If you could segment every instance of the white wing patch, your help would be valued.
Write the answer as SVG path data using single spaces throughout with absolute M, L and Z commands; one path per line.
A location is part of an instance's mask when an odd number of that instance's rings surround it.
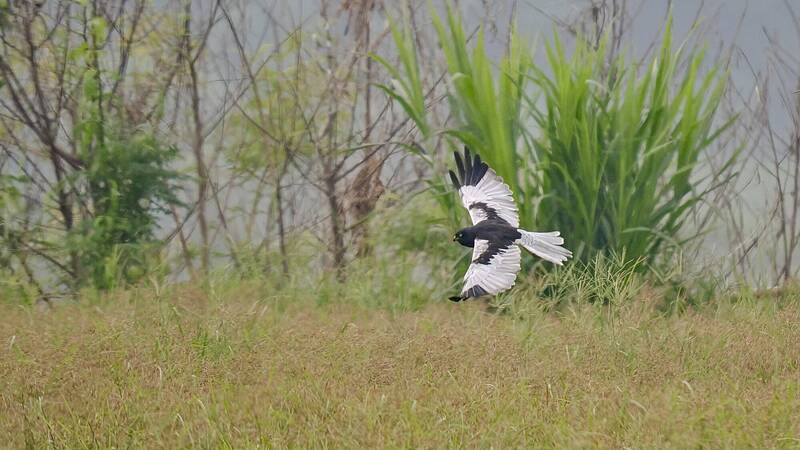
M 499 218 L 503 219 L 515 228 L 519 226 L 519 219 L 517 209 L 509 186 L 503 182 L 502 178 L 495 173 L 490 167 L 476 186 L 466 185 L 460 187 L 459 192 L 463 205 L 469 212 L 473 225 L 489 218 L 490 214 L 487 214 L 486 209 L 494 210 Z
M 461 297 L 470 297 L 475 291 L 476 286 L 483 290 L 482 295 L 493 295 L 504 291 L 512 287 L 515 283 L 517 274 L 520 270 L 521 252 L 517 245 L 511 244 L 508 248 L 502 249 L 490 259 L 489 264 L 483 264 L 474 262 L 489 249 L 489 241 L 478 239 L 474 243 L 472 262 L 464 277 L 464 287 L 461 293 Z

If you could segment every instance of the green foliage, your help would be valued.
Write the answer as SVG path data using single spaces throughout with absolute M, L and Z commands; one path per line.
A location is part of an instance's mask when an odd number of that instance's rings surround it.
M 38 295 L 34 288 L 24 277 L 24 271 L 18 271 L 19 265 L 27 265 L 26 252 L 22 249 L 26 235 L 24 221 L 19 218 L 24 214 L 23 190 L 27 181 L 24 177 L 0 173 L 0 300 L 12 299 L 17 303 L 31 304 Z
M 531 58 L 528 50 L 520 41 L 515 30 L 511 29 L 508 47 L 499 63 L 496 76 L 493 72 L 494 64 L 486 52 L 483 28 L 478 30 L 475 45 L 471 53 L 468 47 L 468 39 L 459 15 L 448 4 L 447 13 L 447 26 L 434 14 L 433 21 L 446 59 L 450 82 L 449 96 L 452 114 L 457 118 L 457 127 L 445 131 L 479 154 L 511 187 L 521 200 L 530 198 L 526 185 L 521 183 L 520 170 L 526 162 L 517 150 L 523 131 L 522 115 L 524 89 L 527 81 L 526 76 L 531 67 Z M 529 219 L 531 208 L 527 202 L 523 201 L 518 204 L 521 217 Z
M 237 248 L 239 262 L 237 268 L 218 272 L 213 278 L 213 289 L 224 289 L 248 282 L 264 282 L 271 286 L 268 294 L 291 304 L 299 298 L 309 299 L 319 305 L 346 303 L 397 312 L 415 310 L 431 302 L 443 301 L 460 280 L 466 267 L 454 267 L 460 262 L 468 262 L 466 249 L 451 241 L 451 231 L 441 226 L 441 211 L 428 191 L 388 208 L 379 207 L 369 219 L 372 232 L 368 237 L 373 252 L 348 264 L 347 271 L 347 283 L 341 283 L 334 270 L 325 270 L 324 263 L 318 259 L 320 249 L 318 240 L 310 234 L 297 234 L 291 248 L 292 269 L 288 276 L 277 270 L 264 270 L 270 263 L 275 264 L 279 257 L 277 253 L 269 253 L 255 246 Z
M 131 98 L 127 89 L 115 89 L 122 80 L 119 67 L 107 68 L 109 54 L 120 49 L 113 43 L 106 42 L 112 27 L 99 12 L 84 2 L 80 14 L 67 13 L 68 5 L 48 36 L 41 35 L 48 27 L 32 18 L 27 31 L 19 28 L 26 20 L 17 20 L 4 41 L 5 52 L 19 40 L 32 39 L 39 48 L 31 50 L 31 63 L 17 57 L 5 60 L 20 81 L 18 87 L 6 77 L 7 85 L 0 84 L 0 94 L 18 96 L 20 89 L 37 94 L 24 104 L 34 109 L 19 113 L 19 117 L 37 117 L 30 125 L 8 116 L 0 136 L 5 151 L 0 167 L 0 290 L 36 291 L 36 296 L 47 297 L 63 289 L 76 290 L 84 288 L 108 289 L 121 283 L 135 281 L 159 268 L 161 244 L 154 236 L 159 215 L 179 203 L 177 195 L 183 177 L 171 168 L 178 154 L 176 148 L 162 141 L 145 125 L 135 127 L 130 125 Z M 52 138 L 59 150 L 40 151 L 33 142 L 29 147 L 11 136 L 26 136 L 25 127 L 31 128 L 46 148 Z M 39 87 L 26 72 L 26 64 L 34 64 L 45 88 Z M 0 26 L 5 19 L 10 3 L 0 0 Z M 74 20 L 82 25 L 83 33 L 70 33 L 74 28 L 62 25 Z M 35 112 L 34 103 L 49 112 L 43 115 Z M 29 11 L 38 16 L 38 8 Z
M 68 234 L 64 248 L 74 255 L 76 261 L 73 285 L 107 289 L 122 283 L 136 281 L 145 275 L 149 269 L 157 269 L 159 245 L 154 236 L 158 215 L 167 212 L 171 206 L 181 205 L 177 195 L 183 177 L 170 166 L 178 156 L 177 148 L 162 142 L 145 129 L 129 129 L 114 106 L 122 99 L 115 98 L 105 87 L 104 80 L 114 75 L 106 73 L 98 64 L 104 53 L 103 44 L 107 31 L 107 24 L 101 16 L 88 19 L 89 40 L 71 50 L 69 57 L 77 76 L 82 80 L 82 94 L 79 98 L 77 120 L 74 126 L 73 133 L 79 155 L 87 165 L 73 175 L 73 183 L 86 186 L 87 196 L 82 201 L 87 212 Z
M 542 229 L 560 229 L 584 262 L 590 260 L 598 253 L 624 252 L 628 258 L 651 263 L 669 246 L 680 247 L 703 230 L 692 230 L 685 239 L 681 233 L 691 211 L 717 184 L 726 181 L 734 154 L 717 170 L 702 165 L 701 155 L 731 122 L 716 126 L 714 119 L 726 85 L 727 76 L 717 64 L 701 75 L 705 52 L 685 47 L 674 52 L 668 23 L 660 52 L 639 72 L 621 56 L 608 60 L 603 43 L 596 49 L 579 38 L 571 57 L 567 56 L 558 37 L 546 49 L 550 73 L 534 68 L 532 79 L 542 95 L 539 103 L 530 102 L 540 135 L 533 139 L 537 166 L 524 175 L 533 177 L 538 190 L 535 226 Z
M 402 72 L 391 63 L 378 55 L 371 54 L 372 58 L 376 59 L 387 71 L 392 77 L 393 87 L 382 84 L 376 85 L 393 99 L 398 102 L 425 137 L 429 137 L 431 129 L 426 116 L 425 94 L 422 82 L 420 67 L 417 57 L 416 43 L 405 16 L 402 28 L 398 27 L 396 23 L 392 21 L 391 17 L 387 16 L 394 43 L 396 48 Z
M 124 243 L 151 238 L 155 219 L 152 212 L 167 212 L 169 206 L 181 203 L 176 195 L 179 189 L 177 184 L 183 177 L 168 165 L 177 157 L 177 147 L 164 145 L 147 132 L 135 132 L 129 135 L 115 135 L 107 136 L 106 145 L 99 149 L 87 174 L 87 178 L 94 190 L 96 217 L 124 217 L 127 224 L 119 229 L 118 241 Z
M 228 149 L 228 157 L 238 172 L 259 172 L 265 168 L 275 169 L 285 162 L 287 151 L 303 152 L 308 150 L 310 146 L 307 141 L 305 124 L 303 114 L 312 107 L 310 102 L 311 94 L 306 84 L 314 85 L 313 81 L 306 80 L 311 70 L 304 66 L 299 67 L 287 67 L 280 70 L 265 68 L 260 71 L 251 89 L 253 94 L 242 102 L 242 107 L 231 118 L 231 125 L 240 131 L 236 135 L 237 142 Z M 279 53 L 276 59 L 290 55 Z M 303 92 L 308 95 L 299 96 L 297 92 Z
M 521 116 L 524 105 L 523 91 L 528 80 L 526 76 L 531 66 L 530 54 L 512 29 L 508 50 L 500 62 L 498 75 L 493 74 L 493 63 L 486 52 L 483 31 L 478 31 L 475 48 L 470 51 L 467 35 L 457 11 L 448 2 L 446 23 L 432 10 L 433 22 L 447 63 L 449 104 L 457 122 L 455 127 L 436 130 L 427 118 L 425 100 L 427 93 L 422 85 L 415 41 L 406 21 L 400 29 L 394 22 L 390 24 L 402 71 L 384 59 L 374 56 L 386 69 L 393 78 L 393 87 L 383 85 L 379 86 L 401 106 L 422 132 L 424 138 L 429 138 L 436 134 L 445 133 L 452 144 L 461 143 L 478 152 L 523 198 L 527 198 L 528 185 L 521 183 L 517 168 L 525 162 L 524 157 L 516 152 L 516 146 L 523 133 Z M 450 183 L 438 177 L 428 182 L 452 223 L 458 223 L 463 216 L 460 203 L 453 197 Z M 437 171 L 443 170 L 435 164 L 435 160 L 415 147 L 407 148 L 423 158 Z M 532 207 L 522 202 L 520 212 L 524 218 L 532 212 Z
M 527 280 L 521 279 L 520 287 L 499 300 L 500 305 L 510 306 L 517 312 L 539 307 L 545 310 L 559 310 L 571 305 L 587 304 L 608 305 L 618 307 L 644 298 L 643 291 L 646 285 L 645 280 L 637 273 L 642 261 L 631 260 L 623 255 L 611 255 L 597 254 L 592 260 L 586 263 L 579 261 L 553 271 L 535 271 Z
M 448 6 L 446 23 L 434 14 L 433 22 L 447 63 L 448 93 L 456 126 L 438 131 L 477 151 L 513 189 L 519 208 L 522 227 L 562 231 L 568 245 L 584 263 L 593 260 L 598 253 L 625 255 L 640 270 L 650 267 L 668 249 L 678 248 L 705 230 L 684 227 L 691 212 L 710 192 L 730 179 L 735 154 L 729 157 L 717 169 L 702 165 L 702 155 L 733 120 L 720 124 L 714 119 L 725 89 L 727 75 L 717 63 L 703 72 L 705 52 L 691 48 L 673 49 L 669 24 L 664 34 L 661 49 L 640 71 L 623 56 L 608 57 L 604 39 L 597 49 L 580 37 L 568 57 L 557 35 L 546 48 L 548 68 L 533 67 L 529 53 L 512 28 L 508 46 L 496 69 L 485 51 L 482 29 L 478 31 L 472 51 L 458 12 Z M 424 92 L 419 80 L 419 67 L 411 31 L 391 25 L 403 71 L 380 59 L 401 89 L 383 89 L 396 100 L 428 137 L 432 132 L 424 113 Z M 447 186 L 438 177 L 430 183 L 441 198 L 440 205 L 452 219 L 464 215 Z M 530 117 L 536 127 L 526 131 Z
M 94 214 L 91 220 L 84 221 L 71 238 L 70 244 L 79 254 L 92 285 L 103 289 L 111 287 L 120 281 L 132 282 L 140 278 L 150 265 L 148 261 L 158 249 L 154 235 L 158 214 L 167 212 L 170 205 L 179 205 L 181 201 L 176 196 L 182 176 L 169 167 L 177 155 L 177 148 L 163 145 L 149 133 L 135 132 L 129 135 L 114 133 L 106 136 L 105 145 L 97 149 L 91 166 L 85 175 L 94 200 Z
M 9 0 L 0 0 L 0 27 L 6 26 L 8 20 L 7 18 L 9 10 Z M 0 80 L 0 87 L 1 89 L 3 84 Z

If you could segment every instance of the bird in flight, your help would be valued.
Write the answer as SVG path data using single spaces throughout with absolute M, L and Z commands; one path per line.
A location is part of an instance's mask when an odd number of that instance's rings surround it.
M 561 246 L 564 241 L 559 231 L 547 232 L 531 232 L 520 229 L 517 209 L 509 186 L 476 154 L 472 156 L 465 146 L 463 160 L 458 152 L 454 153 L 458 174 L 450 170 L 449 175 L 471 217 L 473 226 L 456 231 L 453 240 L 473 249 L 472 261 L 464 277 L 464 285 L 460 295 L 448 298 L 456 302 L 472 298 L 497 294 L 512 287 L 520 269 L 521 253 L 520 246 L 543 259 L 561 266 L 573 253 Z

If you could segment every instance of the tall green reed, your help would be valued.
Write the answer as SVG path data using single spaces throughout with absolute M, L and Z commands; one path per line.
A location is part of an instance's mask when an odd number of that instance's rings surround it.
M 540 96 L 528 103 L 537 126 L 532 140 L 536 159 L 532 167 L 520 168 L 532 176 L 536 187 L 537 210 L 533 218 L 537 228 L 560 228 L 582 259 L 589 260 L 597 253 L 624 252 L 630 258 L 651 263 L 666 250 L 679 248 L 704 230 L 686 227 L 691 212 L 711 191 L 730 178 L 735 152 L 731 153 L 722 165 L 715 169 L 705 164 L 702 155 L 733 120 L 718 121 L 716 116 L 726 85 L 727 75 L 718 63 L 703 71 L 705 55 L 704 50 L 685 46 L 673 50 L 670 21 L 668 21 L 659 52 L 639 68 L 621 56 L 607 58 L 605 42 L 595 48 L 579 38 L 570 57 L 556 34 L 552 44 L 545 46 L 549 72 L 534 67 L 530 77 Z
M 659 52 L 645 61 L 628 61 L 625 56 L 607 56 L 605 39 L 596 47 L 579 37 L 569 56 L 557 34 L 545 47 L 547 67 L 535 67 L 530 52 L 512 28 L 506 50 L 496 65 L 488 55 L 480 28 L 472 43 L 458 12 L 448 4 L 444 21 L 432 11 L 433 23 L 446 64 L 447 93 L 455 124 L 432 126 L 426 113 L 426 98 L 413 33 L 407 24 L 390 23 L 401 66 L 378 59 L 394 79 L 394 87 L 383 86 L 420 128 L 424 140 L 443 132 L 452 146 L 467 145 L 480 154 L 512 188 L 518 203 L 522 228 L 562 231 L 567 244 L 583 262 L 593 261 L 597 254 L 623 254 L 644 269 L 668 249 L 677 249 L 704 231 L 686 226 L 691 213 L 710 192 L 731 178 L 736 153 L 732 151 L 716 169 L 704 163 L 703 155 L 733 121 L 717 119 L 717 114 L 728 77 L 721 64 L 706 64 L 704 49 L 685 45 L 673 49 L 671 22 L 667 23 Z M 431 186 L 444 197 L 439 204 L 450 217 L 459 217 L 460 205 L 436 176 Z M 417 151 L 439 171 L 434 158 Z
M 526 165 L 526 160 L 515 150 L 524 132 L 522 117 L 525 105 L 524 89 L 529 80 L 528 76 L 531 66 L 530 51 L 517 36 L 516 31 L 512 31 L 509 45 L 496 70 L 486 50 L 483 29 L 478 29 L 474 37 L 466 32 L 461 17 L 451 4 L 447 4 L 445 21 L 431 9 L 432 20 L 447 67 L 446 86 L 451 109 L 456 123 L 437 127 L 430 123 L 426 110 L 426 90 L 422 84 L 415 40 L 406 20 L 402 25 L 390 22 L 400 65 L 396 67 L 385 59 L 375 56 L 393 79 L 393 86 L 379 86 L 398 102 L 420 130 L 425 139 L 441 133 L 447 135 L 452 146 L 465 145 L 478 152 L 521 198 L 529 198 L 526 192 L 527 185 L 521 183 L 519 167 Z M 460 202 L 453 201 L 450 184 L 442 178 L 432 181 L 431 187 L 439 196 L 441 205 L 452 219 L 462 215 Z M 522 217 L 528 217 L 534 210 L 529 203 L 519 205 Z M 416 151 L 416 147 L 409 147 L 438 170 L 435 159 Z M 474 41 L 474 48 L 470 49 L 470 41 Z

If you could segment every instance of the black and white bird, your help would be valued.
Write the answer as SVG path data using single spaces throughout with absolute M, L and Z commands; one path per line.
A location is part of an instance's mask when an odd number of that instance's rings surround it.
M 561 266 L 573 253 L 561 246 L 564 241 L 559 231 L 547 232 L 531 232 L 520 229 L 518 213 L 510 188 L 476 153 L 472 158 L 469 149 L 465 148 L 463 161 L 458 152 L 454 153 L 459 176 L 450 169 L 449 175 L 471 217 L 473 226 L 461 229 L 454 236 L 453 240 L 465 246 L 473 248 L 472 261 L 464 277 L 464 285 L 460 294 L 449 299 L 457 302 L 471 298 L 498 294 L 512 287 L 520 270 L 521 253 L 520 246 L 543 259 Z

